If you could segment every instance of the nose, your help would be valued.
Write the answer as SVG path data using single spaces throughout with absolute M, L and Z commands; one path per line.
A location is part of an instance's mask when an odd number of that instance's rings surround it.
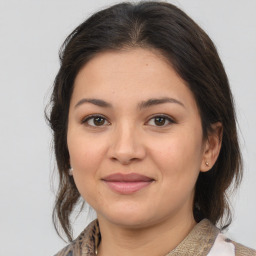
M 130 125 L 126 123 L 127 124 L 123 124 L 116 128 L 111 137 L 110 145 L 108 154 L 111 160 L 116 161 L 124 165 L 128 165 L 133 162 L 142 160 L 145 157 L 146 153 L 145 148 L 143 144 L 141 136 L 135 126 L 136 125 Z

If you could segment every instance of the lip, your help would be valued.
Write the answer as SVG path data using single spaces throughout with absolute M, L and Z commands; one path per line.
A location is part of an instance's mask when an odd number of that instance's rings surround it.
M 134 173 L 124 174 L 120 173 L 116 173 L 110 175 L 103 178 L 102 179 L 108 186 L 110 189 L 117 193 L 124 194 L 131 194 L 136 192 L 150 185 L 154 180 L 154 179 L 140 174 Z

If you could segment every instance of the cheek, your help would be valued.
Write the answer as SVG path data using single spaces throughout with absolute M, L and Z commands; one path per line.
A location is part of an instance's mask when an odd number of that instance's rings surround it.
M 202 157 L 202 146 L 201 133 L 196 131 L 192 132 L 185 132 L 175 133 L 175 136 L 170 136 L 161 141 L 155 142 L 154 140 L 151 145 L 152 158 L 155 164 L 160 169 L 162 178 L 165 183 L 171 184 L 178 189 L 179 185 L 184 186 L 188 185 L 193 187 L 199 174 Z M 158 144 L 156 148 L 156 143 Z
M 70 130 L 68 133 L 67 140 L 68 147 L 70 158 L 70 163 L 74 169 L 78 171 L 81 170 L 92 170 L 91 166 L 97 167 L 97 164 L 102 155 L 103 147 L 104 143 L 102 141 L 99 144 L 96 138 L 95 140 L 95 136 L 86 136 L 82 133 L 84 132 Z
M 84 134 L 78 131 L 70 131 L 68 134 L 68 146 L 70 157 L 70 163 L 74 170 L 73 173 L 74 180 L 78 190 L 85 200 L 89 203 L 92 196 L 90 193 L 95 189 L 95 185 L 97 180 L 97 175 L 99 175 L 98 171 L 102 163 L 105 152 L 104 146 L 105 144 L 103 140 L 99 138 L 95 138 L 95 136 L 84 136 Z
M 70 157 L 70 163 L 74 170 L 73 173 L 73 177 L 77 188 L 82 197 L 92 206 L 96 196 L 98 199 L 99 195 L 95 195 L 95 192 L 97 183 L 97 177 L 98 173 L 97 171 L 102 163 L 105 152 L 104 151 L 104 144 L 101 139 L 101 143 L 96 139 L 89 136 L 82 136 L 77 132 L 70 132 L 68 135 L 68 146 Z

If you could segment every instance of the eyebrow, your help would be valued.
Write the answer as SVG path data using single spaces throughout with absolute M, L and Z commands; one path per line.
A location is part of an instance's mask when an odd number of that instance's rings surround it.
M 84 98 L 79 101 L 78 102 L 75 106 L 75 108 L 76 108 L 81 105 L 85 103 L 90 103 L 96 105 L 100 107 L 112 107 L 112 105 L 111 104 L 106 102 L 106 101 L 98 99 L 90 99 Z
M 175 103 L 185 107 L 183 103 L 173 98 L 163 97 L 165 98 L 155 98 L 149 99 L 138 104 L 138 109 L 141 110 L 145 108 L 152 107 L 150 106 L 158 105 L 166 103 Z M 112 106 L 111 104 L 103 100 L 99 99 L 82 98 L 75 106 L 75 108 L 85 103 L 90 103 L 100 107 L 109 108 L 113 107 Z
M 141 102 L 138 106 L 139 109 L 141 110 L 141 109 L 150 107 L 156 105 L 167 103 L 175 103 L 180 105 L 184 107 L 185 107 L 183 103 L 173 98 L 163 97 L 165 98 L 156 98 L 150 99 L 146 101 Z

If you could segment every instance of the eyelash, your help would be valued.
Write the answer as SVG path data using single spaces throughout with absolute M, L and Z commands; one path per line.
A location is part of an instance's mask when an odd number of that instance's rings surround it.
M 91 115 L 89 116 L 88 116 L 80 122 L 83 124 L 87 125 L 87 126 L 95 128 L 96 127 L 100 128 L 101 127 L 106 126 L 105 122 L 109 123 L 106 125 L 110 125 L 111 123 L 107 121 L 107 118 L 101 115 Z M 163 118 L 166 123 L 167 120 L 168 124 L 160 125 L 153 125 L 151 126 L 160 127 L 165 127 L 171 124 L 176 123 L 170 116 L 162 114 L 158 114 L 151 117 L 145 124 L 148 124 L 150 121 L 155 119 L 156 121 L 156 118 Z M 89 121 L 92 120 L 92 121 L 97 119 L 95 118 L 102 118 L 104 120 L 104 124 L 102 125 L 93 125 L 89 124 Z
M 83 119 L 81 123 L 91 127 L 100 127 L 104 125 L 98 125 L 100 126 L 94 125 L 90 125 L 88 122 L 91 120 L 96 120 L 96 118 L 102 118 L 104 120 L 104 124 L 106 120 L 107 121 L 106 117 L 105 117 L 101 115 L 92 115 L 88 116 L 84 119 Z M 110 122 L 108 122 L 108 125 L 110 125 Z
M 165 127 L 171 124 L 177 123 L 170 117 L 170 116 L 162 114 L 157 114 L 159 115 L 155 115 L 150 118 L 149 121 L 146 122 L 147 125 L 151 120 L 155 120 L 156 122 L 156 118 L 163 118 L 165 121 L 166 122 L 167 120 L 168 124 L 160 125 L 161 126 L 156 125 L 152 125 L 152 126 L 161 127 Z

